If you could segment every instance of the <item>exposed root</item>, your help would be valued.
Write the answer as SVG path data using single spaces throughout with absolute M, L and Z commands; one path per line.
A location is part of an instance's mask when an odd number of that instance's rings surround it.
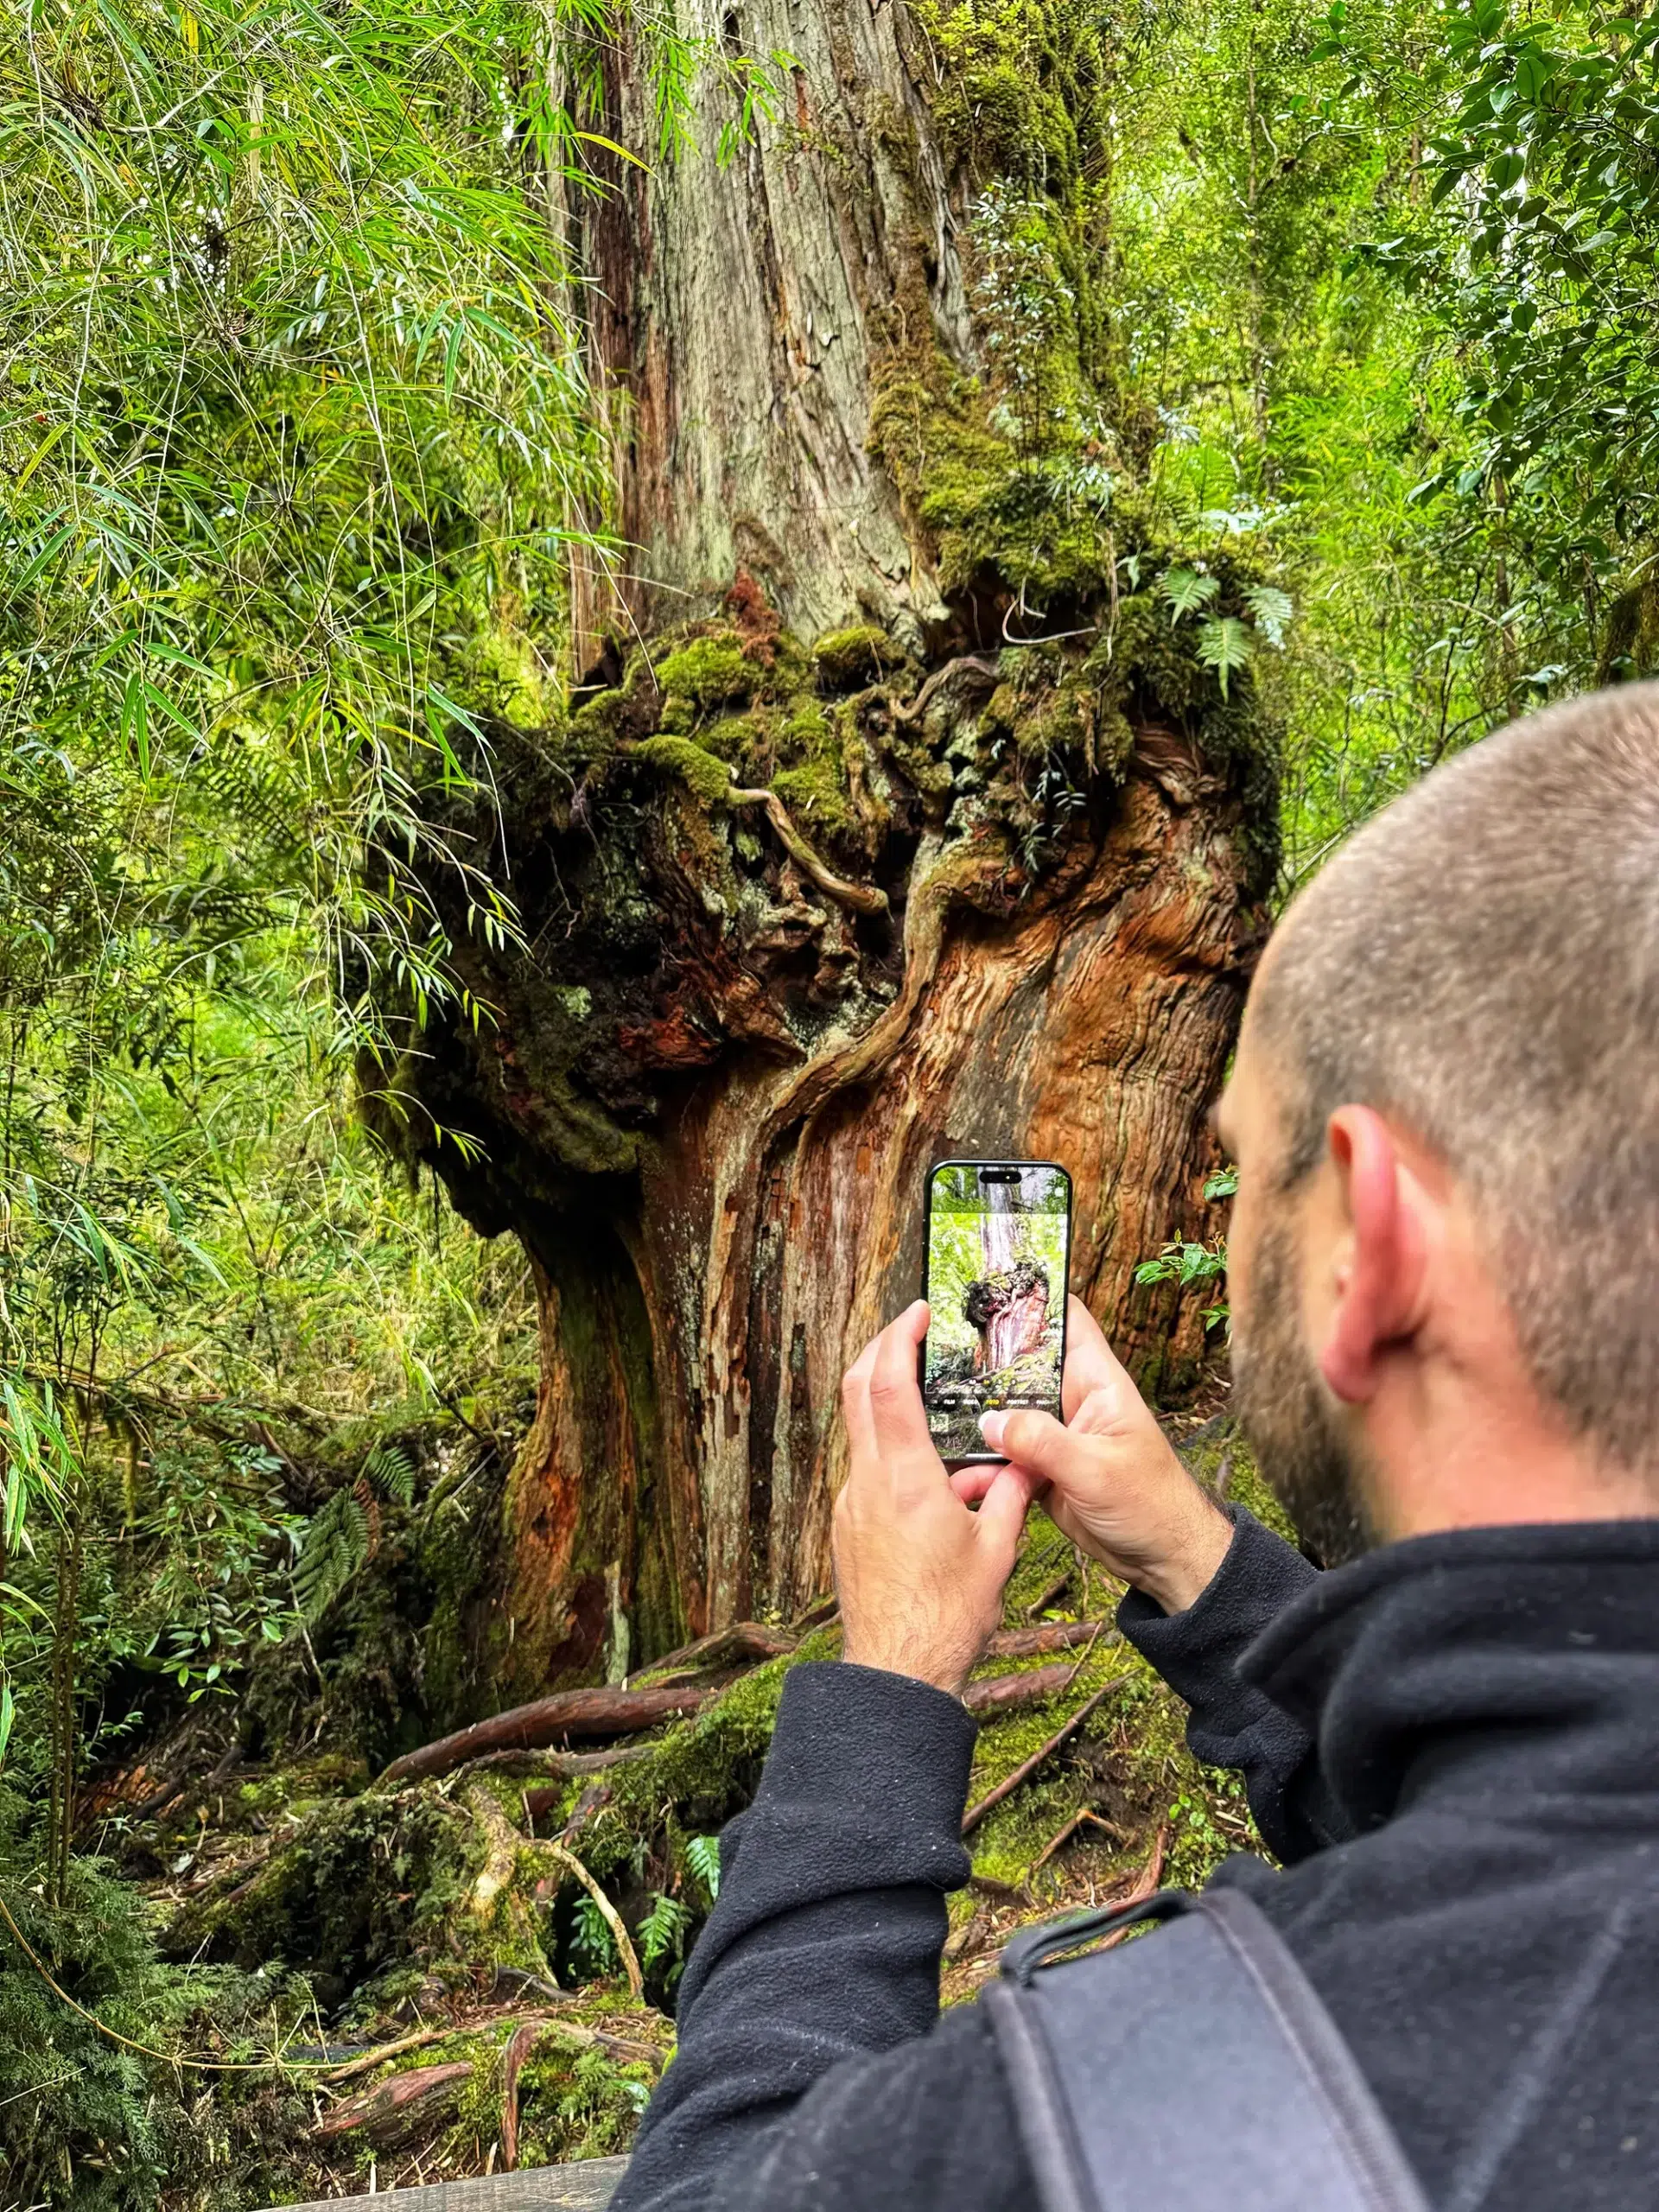
M 769 788 L 746 788 L 734 785 L 725 796 L 731 805 L 763 805 L 779 838 L 795 863 L 827 897 L 855 912 L 887 913 L 891 907 L 887 893 L 877 886 L 855 884 L 836 874 L 796 828 L 783 801 Z
M 564 1866 L 588 1891 L 609 1927 L 635 2003 L 644 2003 L 644 1981 L 639 1961 L 625 1924 L 605 1891 L 579 1859 L 562 1844 L 556 1841 L 540 1847 Z

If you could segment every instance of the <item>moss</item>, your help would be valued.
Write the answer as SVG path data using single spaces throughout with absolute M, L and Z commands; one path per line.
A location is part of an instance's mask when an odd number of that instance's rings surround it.
M 867 625 L 850 627 L 824 634 L 814 642 L 811 653 L 822 679 L 833 689 L 849 689 L 874 681 L 887 664 L 897 662 L 900 658 L 884 632 L 878 626 Z
M 660 734 L 637 745 L 632 756 L 664 774 L 678 777 L 705 805 L 716 806 L 725 804 L 733 785 L 730 766 L 696 743 L 679 736 Z
M 857 826 L 845 785 L 831 760 L 821 758 L 806 764 L 776 772 L 771 785 L 803 826 L 836 836 L 850 835 Z
M 753 1669 L 694 1718 L 671 1728 L 651 1749 L 651 1757 L 618 1770 L 611 1800 L 584 1834 L 583 1856 L 595 1872 L 607 1871 L 632 1858 L 639 1834 L 653 1832 L 670 1807 L 692 1831 L 711 1830 L 746 1802 L 765 1755 L 785 1680 L 791 1665 L 836 1656 L 839 1631 L 826 1629 L 809 1635 L 793 1654 Z
M 692 639 L 665 656 L 654 665 L 657 681 L 667 700 L 683 699 L 701 715 L 750 698 L 759 687 L 760 672 L 733 633 L 722 632 Z

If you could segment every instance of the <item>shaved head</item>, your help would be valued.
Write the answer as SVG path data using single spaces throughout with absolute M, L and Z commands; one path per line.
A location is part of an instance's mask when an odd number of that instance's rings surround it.
M 1250 1027 L 1281 1086 L 1289 1135 L 1278 1181 L 1293 1190 L 1319 1164 L 1330 1115 L 1343 1103 L 1369 1104 L 1416 1135 L 1444 1160 L 1489 1228 L 1489 1262 L 1511 1309 L 1522 1357 L 1540 1393 L 1601 1458 L 1659 1480 L 1659 684 L 1640 684 L 1580 700 L 1510 726 L 1429 775 L 1361 830 L 1292 906 L 1251 995 Z

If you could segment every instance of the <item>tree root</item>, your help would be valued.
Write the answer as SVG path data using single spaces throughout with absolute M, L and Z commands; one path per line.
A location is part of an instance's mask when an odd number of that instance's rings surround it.
M 887 894 L 878 887 L 855 884 L 835 874 L 796 828 L 782 799 L 768 787 L 747 788 L 734 786 L 724 795 L 730 805 L 763 805 L 778 837 L 796 864 L 828 898 L 855 912 L 884 914 L 891 909 Z
M 600 1688 L 566 1691 L 503 1713 L 422 1747 L 391 1763 L 379 1778 L 381 1786 L 429 1778 L 448 1772 L 484 1753 L 503 1749 L 534 1749 L 550 1745 L 562 1736 L 615 1736 L 637 1732 L 670 1717 L 694 1711 L 717 1687 L 711 1682 L 701 1687 L 672 1686 L 639 1690 Z
M 1121 1675 L 1101 1687 L 1045 1743 L 964 1814 L 960 1832 L 966 1836 L 997 1806 L 1027 1782 L 1064 1745 L 1109 1694 L 1121 1687 L 1129 1677 Z M 1052 1671 L 1070 1674 L 1070 1669 L 1049 1669 L 1036 1670 L 1046 1675 Z
M 549 1853 L 569 1869 L 593 1899 L 609 1928 L 636 2004 L 645 2003 L 643 1976 L 636 1953 L 621 1917 L 600 1884 L 576 1856 L 562 1844 L 556 1841 L 536 1847 Z

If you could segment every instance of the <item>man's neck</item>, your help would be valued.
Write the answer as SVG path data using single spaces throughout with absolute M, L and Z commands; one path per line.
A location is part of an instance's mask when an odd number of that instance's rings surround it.
M 1473 1388 L 1459 1375 L 1401 1374 L 1367 1408 L 1363 1449 L 1375 1525 L 1389 1540 L 1465 1528 L 1638 1518 L 1659 1514 L 1659 1490 L 1648 1478 L 1605 1460 L 1552 1409 L 1542 1405 L 1524 1374 L 1511 1373 L 1498 1389 Z

